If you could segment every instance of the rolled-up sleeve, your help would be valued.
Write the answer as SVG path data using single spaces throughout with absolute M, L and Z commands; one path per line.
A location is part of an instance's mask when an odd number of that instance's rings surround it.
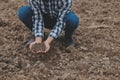
M 58 16 L 58 18 L 56 24 L 52 30 L 49 36 L 54 38 L 55 39 L 61 34 L 64 29 L 66 24 L 64 20 L 64 19 L 67 13 L 68 14 L 71 10 L 72 4 L 72 0 L 63 0 L 64 5 L 63 6 L 60 10 Z
M 37 37 L 44 37 L 44 26 L 43 17 L 40 9 L 39 6 L 40 5 L 38 1 L 36 0 L 29 0 L 29 3 L 33 11 L 33 16 L 32 17 L 33 21 L 32 19 L 33 23 L 33 32 L 36 38 Z

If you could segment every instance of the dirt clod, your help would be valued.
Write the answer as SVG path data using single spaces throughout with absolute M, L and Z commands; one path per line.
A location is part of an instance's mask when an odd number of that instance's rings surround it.
M 46 47 L 44 43 L 35 43 L 32 47 L 32 51 L 36 52 L 39 51 L 45 51 L 45 47 Z

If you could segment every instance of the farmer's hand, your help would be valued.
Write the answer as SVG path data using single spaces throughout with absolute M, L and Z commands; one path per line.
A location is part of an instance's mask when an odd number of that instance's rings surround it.
M 47 53 L 50 49 L 50 44 L 46 41 L 44 42 L 45 46 L 45 50 L 44 53 Z
M 42 38 L 40 37 L 36 37 L 34 42 L 31 43 L 29 47 L 31 51 L 31 52 L 36 53 L 43 52 L 41 51 L 34 52 L 32 49 L 33 45 L 37 43 L 42 43 Z
M 44 41 L 45 46 L 46 48 L 44 52 L 45 53 L 47 53 L 50 49 L 51 45 L 50 45 L 53 40 L 53 38 L 52 37 L 48 37 L 46 41 Z

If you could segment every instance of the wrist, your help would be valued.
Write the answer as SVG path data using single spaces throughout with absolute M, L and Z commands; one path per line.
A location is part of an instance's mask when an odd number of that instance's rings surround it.
M 48 37 L 46 41 L 44 42 L 50 45 L 53 40 L 53 38 L 52 37 Z
M 35 42 L 41 43 L 42 42 L 42 38 L 40 37 L 36 37 L 35 40 Z

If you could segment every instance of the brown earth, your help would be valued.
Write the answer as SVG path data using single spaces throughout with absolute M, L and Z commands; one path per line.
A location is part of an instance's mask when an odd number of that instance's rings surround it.
M 60 40 L 53 43 L 54 47 L 52 47 L 49 53 L 45 54 L 33 54 L 28 50 L 25 47 L 25 42 L 31 37 L 31 33 L 19 20 L 17 15 L 18 11 L 21 6 L 27 5 L 27 0 L 1 0 L 0 3 L 0 80 L 120 80 L 120 0 L 73 0 L 74 2 L 73 9 L 78 15 L 80 19 L 81 24 L 77 30 L 74 36 L 76 40 L 79 44 L 76 48 L 72 47 L 65 48 L 59 44 L 61 44 Z
M 36 43 L 32 46 L 31 50 L 34 52 L 43 51 L 45 51 L 46 47 L 44 43 L 43 42 L 41 43 Z

